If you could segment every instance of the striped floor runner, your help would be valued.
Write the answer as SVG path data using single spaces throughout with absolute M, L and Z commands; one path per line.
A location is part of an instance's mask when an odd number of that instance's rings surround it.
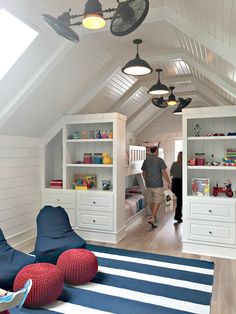
M 78 313 L 91 314 L 113 313 L 126 314 L 141 314 L 164 313 L 172 314 L 189 313 L 193 313 L 206 314 L 210 313 L 210 306 L 213 280 L 214 264 L 210 262 L 192 259 L 181 258 L 141 252 L 90 245 L 86 247 L 94 252 L 98 259 L 99 265 L 98 273 L 92 282 L 79 286 L 65 286 L 60 299 L 45 308 L 36 310 L 24 309 L 20 311 L 16 309 L 11 310 L 11 314 L 21 313 L 50 314 L 59 313 L 74 314 Z

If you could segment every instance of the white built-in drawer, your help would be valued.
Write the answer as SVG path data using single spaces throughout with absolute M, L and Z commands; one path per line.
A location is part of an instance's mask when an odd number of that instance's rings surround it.
M 112 231 L 113 229 L 113 214 L 109 212 L 101 212 L 97 213 L 96 211 L 89 211 L 89 212 L 82 210 L 78 210 L 77 213 L 77 227 L 82 228 L 98 230 L 107 230 Z
M 113 211 L 113 194 L 103 193 L 92 193 L 94 192 L 89 193 L 85 193 L 78 191 L 77 193 L 76 208 L 78 209 L 87 210 L 106 211 Z
M 234 244 L 236 243 L 235 238 L 235 224 L 231 223 L 222 223 L 213 221 L 209 222 L 200 220 L 199 221 L 195 220 L 188 220 L 188 239 L 207 242 L 217 243 L 230 244 Z
M 41 205 L 50 205 L 54 207 L 60 206 L 64 208 L 66 211 L 69 217 L 70 223 L 72 227 L 75 227 L 76 223 L 75 199 L 75 191 L 51 190 L 45 190 L 43 197 L 43 204 Z
M 189 203 L 189 218 L 219 221 L 235 222 L 235 208 L 234 203 L 222 204 L 213 204 L 199 203 L 195 202 L 193 203 Z
M 75 208 L 75 191 L 62 191 L 64 190 L 56 191 L 50 191 L 46 190 L 44 193 L 43 200 L 44 204 L 52 205 L 53 204 L 58 204 L 55 206 L 61 206 L 65 208 Z

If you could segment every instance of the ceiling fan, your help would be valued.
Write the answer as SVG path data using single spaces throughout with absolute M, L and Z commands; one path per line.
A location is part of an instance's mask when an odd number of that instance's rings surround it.
M 193 98 L 187 98 L 185 99 L 180 97 L 176 102 L 177 106 L 178 105 L 176 109 L 175 109 L 173 113 L 177 114 L 181 114 L 182 113 L 182 109 L 189 105 L 191 103 L 192 99 Z M 167 108 L 169 106 L 168 101 L 169 100 L 166 100 L 162 97 L 158 98 L 154 98 L 153 97 L 152 102 L 156 107 L 161 108 Z
M 46 24 L 50 26 L 57 34 L 73 42 L 79 42 L 79 35 L 70 26 L 78 26 L 82 25 L 86 28 L 93 29 L 98 29 L 104 27 L 107 20 L 111 20 L 110 29 L 111 33 L 116 36 L 124 36 L 134 31 L 144 20 L 147 15 L 149 8 L 149 0 L 127 0 L 122 2 L 117 0 L 118 5 L 117 8 L 111 8 L 103 9 L 99 0 L 88 0 L 85 5 L 84 13 L 72 15 L 70 9 L 56 18 L 48 14 L 42 14 L 42 18 Z M 74 22 L 71 20 L 82 18 Z M 108 16 L 103 16 L 108 14 Z

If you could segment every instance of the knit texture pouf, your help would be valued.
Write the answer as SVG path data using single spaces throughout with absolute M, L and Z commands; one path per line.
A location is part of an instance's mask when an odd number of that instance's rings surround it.
M 10 314 L 9 310 L 5 310 L 5 311 L 0 312 L 0 314 Z
M 73 284 L 76 285 L 86 283 L 92 280 L 95 276 L 97 272 L 98 268 L 98 262 L 96 256 L 90 251 L 86 249 L 71 249 L 62 253 L 58 259 L 57 265 L 62 271 L 64 275 L 64 281 L 69 284 Z
M 53 302 L 61 295 L 64 285 L 64 281 L 63 274 L 60 268 L 52 264 L 46 263 L 38 263 L 29 265 L 21 269 L 18 273 L 14 281 L 14 291 L 16 291 L 23 287 L 24 283 L 31 278 L 32 280 L 32 287 L 25 301 L 24 306 L 30 308 L 44 306 Z

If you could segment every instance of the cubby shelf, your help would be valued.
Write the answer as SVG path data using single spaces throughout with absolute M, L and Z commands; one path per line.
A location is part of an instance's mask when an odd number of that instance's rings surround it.
M 113 139 L 67 139 L 66 142 L 69 143 L 98 143 L 109 142 L 113 142 Z
M 236 166 L 188 166 L 187 168 L 190 170 L 225 170 L 236 171 Z
M 187 139 L 191 141 L 200 141 L 217 140 L 215 141 L 220 140 L 236 140 L 236 136 L 209 136 L 193 137 L 192 136 L 187 138 Z
M 66 164 L 67 167 L 75 167 L 86 168 L 90 167 L 93 168 L 112 168 L 113 166 L 113 164 L 86 164 L 80 163 L 82 164 Z

